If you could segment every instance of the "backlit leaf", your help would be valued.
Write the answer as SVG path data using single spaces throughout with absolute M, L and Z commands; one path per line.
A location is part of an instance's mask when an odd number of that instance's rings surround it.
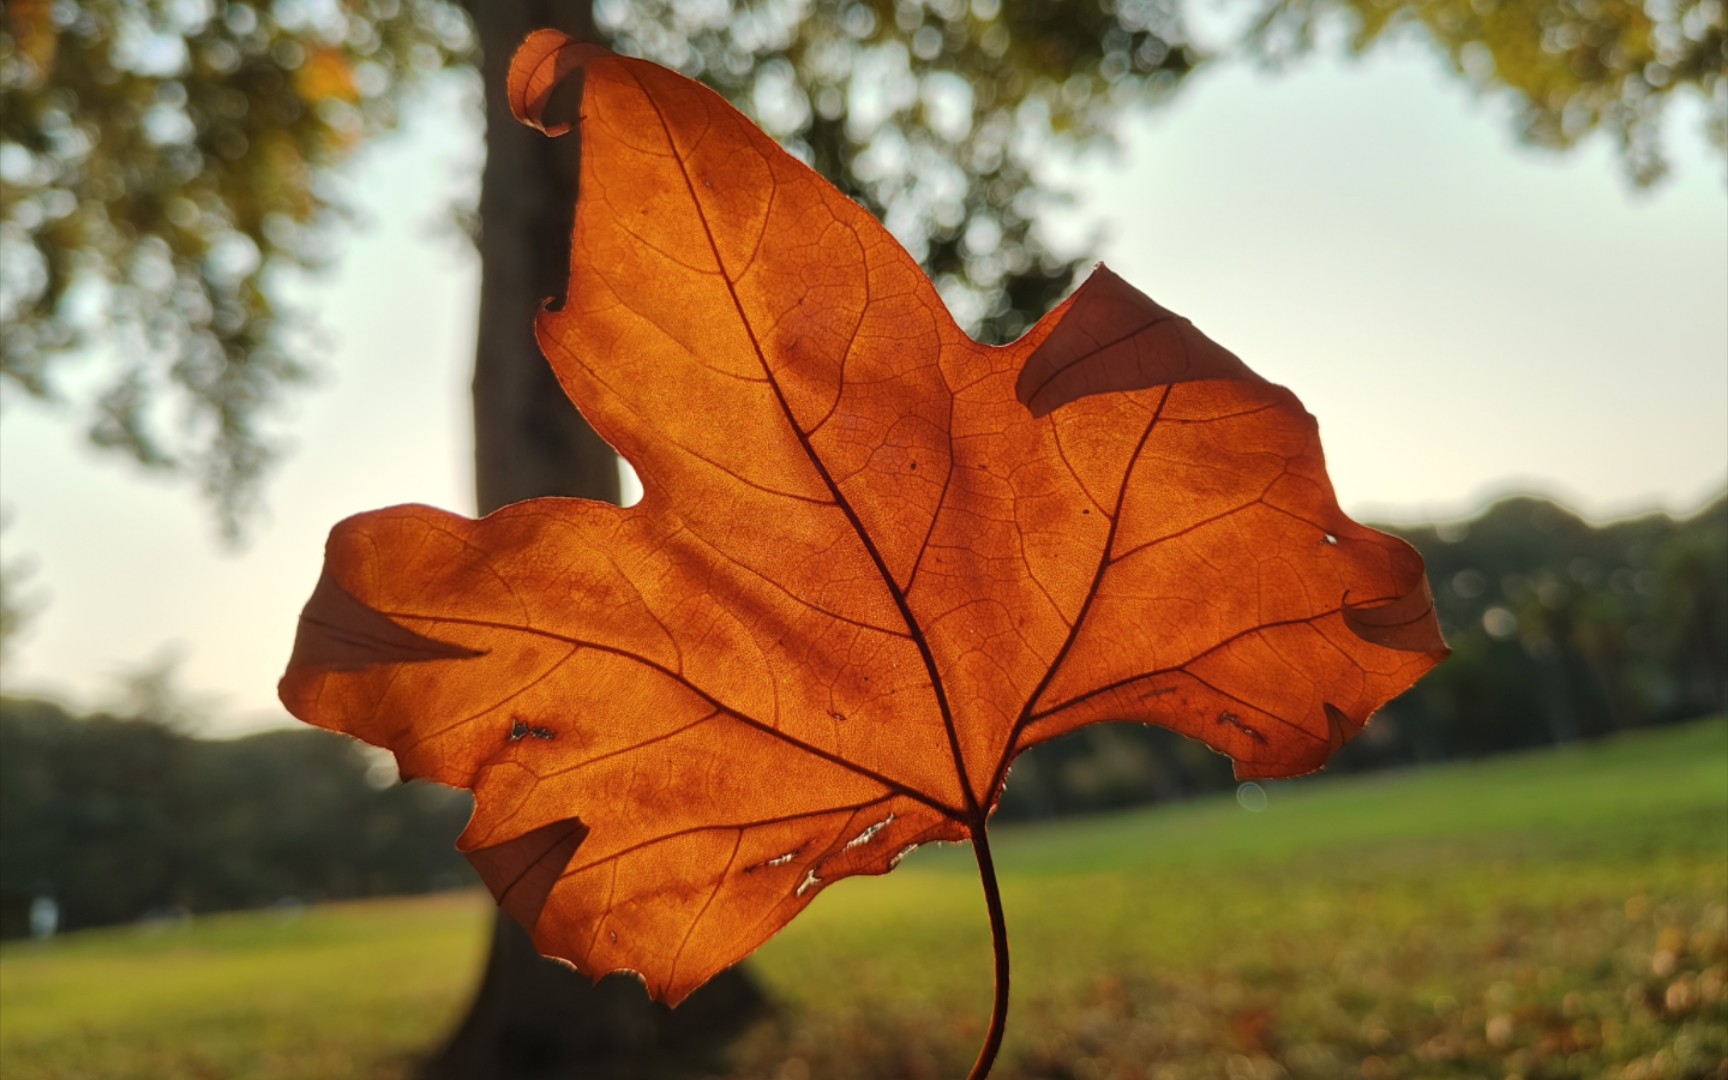
M 881 226 L 706 89 L 676 74 L 541 32 L 527 41 L 511 72 L 512 101 L 525 121 L 560 133 L 544 112 L 555 85 L 580 69 L 582 171 L 567 297 L 538 318 L 539 340 L 571 400 L 641 474 L 645 497 L 631 509 L 578 500 L 524 501 L 477 521 L 416 505 L 363 514 L 337 526 L 281 692 L 297 717 L 393 749 L 405 774 L 474 789 L 477 809 L 461 843 L 504 907 L 530 928 L 539 947 L 593 975 L 633 969 L 655 996 L 673 1003 L 762 943 L 826 888 L 847 875 L 884 873 L 919 843 L 979 839 L 1016 753 L 1085 724 L 1108 720 L 1164 724 L 1231 756 L 1243 778 L 1310 772 L 1444 655 L 1421 562 L 1406 544 L 1353 523 L 1336 506 L 1313 421 L 1292 395 L 1103 268 L 1016 344 L 980 346 L 957 328 L 928 279 Z

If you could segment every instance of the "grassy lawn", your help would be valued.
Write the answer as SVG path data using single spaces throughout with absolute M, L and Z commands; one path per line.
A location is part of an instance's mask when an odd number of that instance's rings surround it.
M 1265 810 L 1248 813 L 1229 796 L 1145 812 L 996 831 L 994 842 L 1014 949 L 1014 1007 L 998 1078 L 1449 1078 L 1728 1079 L 1728 721 L 1719 720 L 1594 745 L 1430 771 L 1272 785 Z M 0 951 L 0 1077 L 394 1077 L 460 1013 L 482 957 L 489 906 L 467 894 L 205 919 L 183 929 L 93 932 Z M 968 848 L 920 851 L 891 876 L 838 885 L 756 956 L 753 967 L 783 1008 L 742 1040 L 716 1075 L 785 1078 L 961 1077 L 971 1062 L 988 1012 L 990 953 L 983 903 Z
M 484 958 L 490 899 L 479 892 L 436 897 L 326 905 L 295 914 L 261 913 L 202 918 L 188 926 L 84 932 L 46 944 L 9 944 L 0 955 L 0 1077 L 16 1080 L 41 1077 L 70 1078 L 382 1077 L 404 1075 L 410 1059 L 458 1017 Z

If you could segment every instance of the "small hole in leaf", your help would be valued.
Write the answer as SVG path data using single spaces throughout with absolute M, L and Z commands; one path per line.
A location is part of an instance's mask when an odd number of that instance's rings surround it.
M 1337 536 L 1329 532 L 1323 534 L 1324 542 L 1329 545 L 1335 546 L 1339 543 Z
M 884 819 L 869 826 L 845 845 L 846 849 L 851 849 L 870 842 L 886 827 L 896 819 L 894 813 L 889 813 Z
M 526 737 L 544 741 L 550 741 L 556 738 L 556 733 L 551 729 L 538 725 L 532 725 L 518 717 L 513 717 L 511 727 L 507 735 L 507 741 L 512 743 L 519 742 Z

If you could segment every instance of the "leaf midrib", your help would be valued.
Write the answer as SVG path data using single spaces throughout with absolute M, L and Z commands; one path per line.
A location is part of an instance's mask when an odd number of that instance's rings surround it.
M 782 413 L 783 419 L 866 551 L 907 626 L 908 633 L 925 666 L 949 742 L 959 786 L 966 803 L 964 813 L 957 813 L 920 792 L 918 799 L 971 828 L 982 829 L 986 814 L 973 790 L 945 687 L 928 641 L 905 596 L 859 516 L 796 421 L 781 385 L 770 365 L 720 253 L 718 245 L 682 153 L 672 135 L 660 103 L 629 67 L 624 67 L 654 111 L 690 197 L 692 207 L 701 225 L 721 280 Z M 864 769 L 839 757 L 832 758 L 863 774 Z

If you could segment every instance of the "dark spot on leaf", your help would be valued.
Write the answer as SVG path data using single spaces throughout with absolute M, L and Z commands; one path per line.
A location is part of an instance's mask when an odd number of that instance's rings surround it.
M 1259 745 L 1266 745 L 1267 739 L 1263 734 L 1243 721 L 1233 713 L 1226 711 L 1220 713 L 1217 720 L 1219 724 L 1236 728 L 1242 732 Z

